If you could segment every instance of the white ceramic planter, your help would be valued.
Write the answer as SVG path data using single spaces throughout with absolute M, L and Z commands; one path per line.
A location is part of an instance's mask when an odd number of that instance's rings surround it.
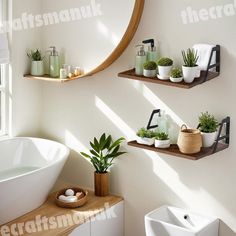
M 142 138 L 138 136 L 137 137 L 137 143 L 146 145 L 150 146 L 154 145 L 155 139 L 156 138 Z
M 192 67 L 190 67 L 182 66 L 182 68 L 184 80 L 187 83 L 192 83 L 197 76 L 198 74 L 198 66 Z
M 157 74 L 157 70 L 148 70 L 144 69 L 143 71 L 143 75 L 146 77 L 156 77 Z
M 199 78 L 201 75 L 201 70 L 199 66 L 197 66 L 196 78 Z
M 44 68 L 43 61 L 32 61 L 31 64 L 31 75 L 36 76 L 43 76 L 44 74 Z
M 172 77 L 170 77 L 170 81 L 174 83 L 178 83 L 183 81 L 183 77 L 176 78 Z
M 205 133 L 201 132 L 202 137 L 203 147 L 211 147 L 214 143 L 217 137 L 217 132 L 209 133 Z
M 170 146 L 170 140 L 155 140 L 155 147 L 158 148 L 169 148 Z
M 159 75 L 158 78 L 161 79 L 166 80 L 164 79 L 169 79 L 171 70 L 172 68 L 172 66 L 158 66 L 158 72 L 159 70 L 158 75 Z

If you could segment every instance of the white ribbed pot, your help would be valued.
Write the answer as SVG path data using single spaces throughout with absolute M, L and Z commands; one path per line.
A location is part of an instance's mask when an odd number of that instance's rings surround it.
M 198 71 L 198 67 L 199 66 L 191 67 L 182 66 L 182 68 L 184 80 L 187 83 L 192 83 L 197 76 L 198 76 L 199 70 Z
M 174 83 L 177 83 L 182 82 L 183 78 L 184 77 L 174 78 L 175 77 L 170 77 L 170 81 Z
M 214 143 L 217 137 L 217 131 L 212 133 L 207 133 L 201 132 L 202 138 L 203 147 L 211 147 Z
M 44 74 L 44 66 L 43 61 L 32 61 L 31 64 L 31 75 L 36 76 L 43 76 Z
M 170 73 L 172 68 L 172 66 L 158 66 L 158 70 L 159 78 L 162 79 L 160 78 L 167 79 L 170 77 Z
M 154 145 L 155 139 L 156 138 L 142 138 L 138 136 L 137 137 L 136 139 L 137 143 L 146 145 L 150 146 Z
M 157 74 L 157 70 L 148 70 L 144 69 L 143 71 L 143 75 L 146 77 L 156 77 Z
M 170 146 L 170 140 L 169 139 L 167 140 L 155 140 L 155 147 L 158 148 L 169 148 Z

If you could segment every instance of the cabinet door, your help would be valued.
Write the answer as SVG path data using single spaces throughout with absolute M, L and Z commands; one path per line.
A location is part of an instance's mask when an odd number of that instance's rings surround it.
M 90 223 L 89 221 L 87 222 L 82 225 L 81 225 L 74 230 L 69 236 L 90 236 Z
M 124 202 L 121 202 L 108 209 L 103 213 L 98 215 L 93 219 L 91 219 L 91 236 L 124 236 L 124 209 Z

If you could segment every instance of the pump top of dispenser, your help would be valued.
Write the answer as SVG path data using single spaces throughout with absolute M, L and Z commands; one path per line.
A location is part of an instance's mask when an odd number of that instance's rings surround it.
M 49 50 L 51 54 L 51 56 L 58 56 L 59 55 L 58 51 L 57 51 L 55 46 L 53 46 L 49 47 L 53 50 Z
M 146 54 L 144 47 L 144 45 L 140 44 L 141 45 L 137 45 L 135 46 L 139 48 L 137 55 L 140 56 L 145 56 Z
M 155 45 L 155 43 L 154 39 L 147 39 L 149 40 L 145 40 L 141 43 L 147 44 L 151 44 L 148 49 L 150 50 L 148 51 L 156 51 L 157 49 Z

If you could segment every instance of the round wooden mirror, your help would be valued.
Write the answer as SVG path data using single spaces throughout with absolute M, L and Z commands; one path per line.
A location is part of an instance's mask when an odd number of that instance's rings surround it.
M 106 68 L 118 58 L 128 45 L 137 29 L 142 13 L 144 4 L 144 0 L 59 0 L 42 0 L 42 11 L 44 14 L 56 12 L 60 14 L 60 18 L 61 22 L 57 24 L 53 24 L 42 28 L 43 47 L 46 51 L 51 46 L 56 46 L 62 58 L 62 63 L 80 67 L 84 70 L 84 76 L 91 75 L 100 71 Z

